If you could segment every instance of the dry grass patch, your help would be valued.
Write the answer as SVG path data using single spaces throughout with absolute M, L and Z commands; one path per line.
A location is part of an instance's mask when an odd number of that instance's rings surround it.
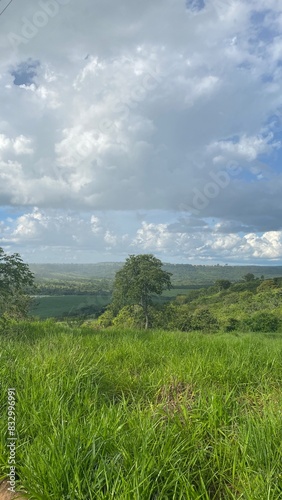
M 23 493 L 18 492 L 16 493 L 9 491 L 9 484 L 7 480 L 5 480 L 0 483 L 0 500 L 27 500 L 27 496 L 23 496 Z
M 179 416 L 183 415 L 183 410 L 185 410 L 185 413 L 192 410 L 194 406 L 196 400 L 197 394 L 191 384 L 181 381 L 176 380 L 172 380 L 168 385 L 165 385 L 160 388 L 157 394 L 156 400 L 158 407 L 159 405 L 168 417 Z

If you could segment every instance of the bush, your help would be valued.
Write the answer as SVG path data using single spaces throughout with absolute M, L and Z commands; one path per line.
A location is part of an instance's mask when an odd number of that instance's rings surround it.
M 231 332 L 236 330 L 239 329 L 240 323 L 240 321 L 232 317 L 230 319 L 229 317 L 227 323 L 224 328 L 225 332 Z
M 174 310 L 175 308 L 169 303 L 162 306 L 158 305 L 150 306 L 148 311 L 149 313 L 149 323 L 152 328 L 159 329 L 168 329 L 168 326 L 170 322 L 171 317 L 173 317 L 172 307 Z
M 230 287 L 232 283 L 228 280 L 222 279 L 218 279 L 220 280 L 216 280 L 215 285 L 216 292 L 217 291 L 227 290 Z
M 217 319 L 212 314 L 209 310 L 210 309 L 203 308 L 205 309 L 197 309 L 194 314 L 192 318 L 192 323 L 191 325 L 193 330 L 211 331 L 215 331 L 219 329 L 219 323 Z
M 277 283 L 274 279 L 269 279 L 264 281 L 258 286 L 257 290 L 258 294 L 260 292 L 265 292 L 270 291 L 279 287 Z
M 259 280 L 252 280 L 254 281 L 238 282 L 237 282 L 231 285 L 230 290 L 236 292 L 242 292 L 247 291 L 255 293 L 258 286 L 259 286 L 260 282 Z
M 243 327 L 245 326 L 248 331 L 259 332 L 274 332 L 278 330 L 280 323 L 279 318 L 272 313 L 264 312 L 258 312 L 243 322 Z
M 97 325 L 101 326 L 102 328 L 106 328 L 112 326 L 114 317 L 113 312 L 109 309 L 107 309 L 102 315 L 101 314 L 97 320 Z
M 121 309 L 117 316 L 111 321 L 114 326 L 128 328 L 135 328 L 140 329 L 144 328 L 145 324 L 143 308 L 137 305 L 127 305 Z
M 174 330 L 174 329 L 182 331 L 188 331 L 192 330 L 192 315 L 188 305 L 177 306 L 171 305 L 167 308 L 168 314 L 168 322 L 166 328 Z

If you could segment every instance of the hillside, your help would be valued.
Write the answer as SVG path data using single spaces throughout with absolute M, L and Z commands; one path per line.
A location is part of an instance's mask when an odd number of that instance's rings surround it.
M 227 280 L 217 280 L 212 286 L 193 290 L 182 290 L 180 294 L 166 302 L 162 301 L 153 301 L 149 309 L 150 325 L 154 328 L 159 328 L 167 330 L 175 329 L 183 331 L 201 331 L 210 332 L 223 331 L 228 332 L 235 331 L 282 332 L 282 278 L 278 277 L 270 279 L 256 278 L 250 273 L 234 284 Z M 141 306 L 136 303 L 125 305 L 117 314 L 109 309 L 99 316 L 96 322 L 96 327 L 108 327 L 112 326 L 141 328 L 145 325 Z
M 37 286 L 35 299 L 30 313 L 43 319 L 50 317 L 62 318 L 72 316 L 98 316 L 111 301 L 111 297 L 113 282 L 116 271 L 122 267 L 123 263 L 103 263 L 82 265 L 74 264 L 57 265 L 51 264 L 31 266 L 31 270 L 35 273 Z M 261 283 L 265 282 L 265 289 L 269 279 L 275 279 L 277 287 L 282 273 L 282 267 L 276 266 L 271 267 L 249 266 L 197 266 L 177 264 L 164 264 L 163 269 L 172 273 L 172 289 L 164 292 L 161 297 L 155 297 L 152 302 L 161 305 L 174 300 L 178 296 L 183 295 L 182 302 L 192 302 L 191 307 L 207 305 L 215 309 L 212 305 L 218 302 L 218 311 L 223 303 L 224 305 L 223 317 L 232 313 L 232 297 L 229 293 L 233 292 L 234 304 L 240 299 L 239 292 L 250 291 L 254 293 Z M 224 280 L 229 282 L 232 287 L 228 290 L 219 292 L 214 284 L 220 280 Z M 242 285 L 242 278 L 248 274 L 252 274 L 255 279 L 252 283 Z M 245 297 L 242 297 L 243 308 L 237 310 L 233 309 L 233 313 L 239 315 L 244 308 Z M 266 310 L 269 306 L 269 301 L 267 297 L 265 305 L 261 302 L 261 308 Z M 223 300 L 225 292 L 229 296 L 228 300 Z M 165 328 L 165 323 L 160 326 Z M 276 293 L 276 301 L 279 294 Z M 194 303 L 195 298 L 198 302 Z

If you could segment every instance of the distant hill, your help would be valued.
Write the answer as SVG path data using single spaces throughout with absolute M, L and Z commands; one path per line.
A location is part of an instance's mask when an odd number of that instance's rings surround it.
M 172 281 L 174 285 L 185 285 L 207 286 L 212 284 L 219 279 L 226 279 L 232 282 L 239 281 L 242 277 L 248 273 L 252 273 L 256 277 L 264 276 L 265 278 L 282 277 L 282 266 L 257 266 L 253 265 L 241 266 L 200 265 L 182 264 L 173 264 L 165 263 L 164 269 L 172 273 Z M 123 262 L 106 262 L 94 264 L 29 264 L 31 271 L 36 275 L 36 280 L 57 279 L 71 280 L 88 279 L 106 279 L 113 280 L 117 271 L 123 266 Z
M 123 266 L 123 263 L 113 262 L 104 262 L 106 263 L 88 264 L 29 264 L 29 268 L 35 275 L 37 279 L 81 279 L 102 278 L 112 279 L 115 277 L 115 273 Z

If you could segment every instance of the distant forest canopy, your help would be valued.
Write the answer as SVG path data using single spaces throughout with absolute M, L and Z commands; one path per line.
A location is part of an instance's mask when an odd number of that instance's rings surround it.
M 164 270 L 172 273 L 172 283 L 177 286 L 184 285 L 211 286 L 217 279 L 226 279 L 232 282 L 238 281 L 244 277 L 247 273 L 252 273 L 257 278 L 265 277 L 263 278 L 270 278 L 282 276 L 282 266 L 264 266 L 248 265 L 244 266 L 218 265 L 202 265 L 180 264 L 172 264 L 166 263 L 162 266 Z M 70 281 L 83 280 L 106 280 L 113 281 L 116 273 L 124 264 L 123 262 L 104 262 L 106 263 L 88 264 L 29 264 L 29 268 L 35 275 L 36 281 L 40 282 L 48 280 L 65 280 Z

